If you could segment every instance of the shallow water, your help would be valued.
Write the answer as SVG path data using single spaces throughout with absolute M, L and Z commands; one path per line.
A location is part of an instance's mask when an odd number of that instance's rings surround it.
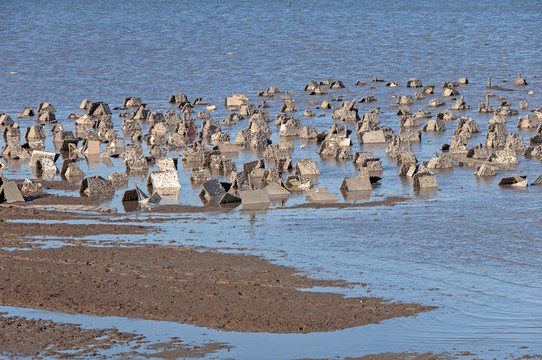
M 512 92 L 494 92 L 506 96 L 516 110 L 523 99 L 533 108 L 542 106 L 541 58 L 539 48 L 542 5 L 539 1 L 417 2 L 293 1 L 289 8 L 286 1 L 217 2 L 97 1 L 0 3 L 0 113 L 7 112 L 14 118 L 26 106 L 36 106 L 44 100 L 56 106 L 57 117 L 69 131 L 74 125 L 67 118 L 85 97 L 119 107 L 126 96 L 138 96 L 154 110 L 169 110 L 168 96 L 180 91 L 218 106 L 211 118 L 222 121 L 229 112 L 222 105 L 224 97 L 241 91 L 257 104 L 256 92 L 273 85 L 293 94 L 300 118 L 308 100 L 338 97 L 348 100 L 374 94 L 379 102 L 357 105 L 361 114 L 378 105 L 381 109 L 380 123 L 399 131 L 392 95 L 414 94 L 404 86 L 409 77 L 421 78 L 424 85 L 433 84 L 438 98 L 442 82 L 468 76 L 469 84 L 458 89 L 474 110 L 454 113 L 474 117 L 483 132 L 470 140 L 470 146 L 483 141 L 490 116 L 476 113 L 477 104 L 483 101 L 488 75 L 495 85 L 516 89 Z M 440 191 L 424 194 L 413 192 L 411 182 L 397 177 L 398 167 L 385 156 L 384 146 L 361 146 L 354 135 L 352 151 L 372 151 L 384 164 L 381 185 L 374 188 L 369 201 L 400 195 L 414 200 L 391 207 L 307 210 L 275 209 L 252 214 L 238 209 L 226 214 L 198 214 L 199 221 L 175 221 L 165 224 L 166 232 L 130 240 L 243 249 L 304 270 L 315 276 L 369 283 L 367 288 L 353 290 L 351 295 L 372 295 L 439 306 L 438 310 L 414 318 L 390 320 L 381 324 L 335 332 L 304 335 L 237 334 L 205 331 L 218 341 L 232 342 L 234 349 L 217 357 L 249 358 L 264 353 L 273 358 L 352 356 L 389 351 L 470 351 L 483 358 L 542 351 L 541 303 L 542 250 L 541 187 L 510 189 L 497 187 L 498 178 L 512 173 L 500 172 L 496 179 L 478 180 L 468 166 L 437 173 Z M 318 146 L 294 140 L 293 160 L 309 157 L 317 158 L 321 172 L 317 183 L 343 198 L 338 189 L 343 177 L 356 172 L 351 162 L 326 161 L 317 157 Z M 445 134 L 422 134 L 422 143 L 412 145 L 418 160 L 428 160 L 451 136 L 456 122 L 448 122 Z M 182 191 L 163 202 L 199 205 L 199 187 L 189 184 L 190 168 L 179 168 Z M 347 90 L 334 90 L 319 98 L 302 92 L 304 84 L 329 78 L 344 81 Z M 110 162 L 79 162 L 87 176 L 125 170 L 120 158 Z M 517 169 L 532 179 L 542 173 L 541 161 L 521 158 Z M 26 164 L 9 163 L 3 174 L 9 178 L 34 177 Z M 167 335 L 198 338 L 187 326 L 157 323 Z M 317 117 L 301 120 L 325 131 L 331 122 L 331 111 L 315 110 Z M 243 150 L 235 160 L 238 167 L 262 154 Z M 395 88 L 369 82 L 375 75 L 400 84 Z M 519 71 L 530 84 L 520 89 L 512 84 Z M 508 118 L 508 132 L 515 131 L 516 119 L 530 113 L 522 109 L 519 116 Z M 305 203 L 304 195 L 291 195 L 284 206 Z M 280 110 L 281 100 L 269 101 L 271 119 Z M 142 213 L 128 217 L 142 223 L 156 215 Z M 412 113 L 427 106 L 431 96 L 411 106 Z M 123 211 L 118 190 L 114 199 L 106 203 Z M 36 123 L 33 118 L 17 119 L 23 129 Z M 229 129 L 232 137 L 246 125 L 246 120 Z M 112 115 L 118 130 L 122 122 L 116 110 Z M 147 179 L 133 178 L 129 180 L 143 187 Z M 357 80 L 368 80 L 368 86 L 353 86 Z M 50 128 L 48 124 L 48 150 L 52 150 Z M 532 132 L 518 131 L 526 141 Z M 497 98 L 490 99 L 491 105 L 498 106 Z M 274 127 L 273 144 L 279 140 Z M 141 331 L 145 321 L 133 327 Z M 96 241 L 115 240 L 97 236 Z M 433 116 L 444 108 L 431 109 Z M 454 102 L 445 98 L 447 109 Z

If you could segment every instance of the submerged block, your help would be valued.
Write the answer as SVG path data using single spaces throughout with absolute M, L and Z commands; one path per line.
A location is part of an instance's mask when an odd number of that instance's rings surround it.
M 372 189 L 371 182 L 369 177 L 353 178 L 349 178 L 345 177 L 340 187 L 341 192 L 365 191 L 371 191 Z
M 241 201 L 243 205 L 263 204 L 270 204 L 270 200 L 265 190 L 242 190 L 244 191 L 239 191 L 239 195 L 241 199 Z
M 307 201 L 318 203 L 333 203 L 339 201 L 340 199 L 337 195 L 330 193 L 328 193 L 328 189 L 326 188 L 317 188 L 309 190 L 306 193 L 306 197 Z
M 178 177 L 178 173 L 175 171 L 155 171 L 150 173 L 148 178 L 147 185 L 151 187 L 156 190 L 157 189 L 180 189 L 181 185 Z

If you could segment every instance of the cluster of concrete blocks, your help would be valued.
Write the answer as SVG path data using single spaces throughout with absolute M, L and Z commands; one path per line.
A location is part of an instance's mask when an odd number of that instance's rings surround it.
M 333 99 L 341 104 L 333 110 L 329 101 L 316 99 L 330 90 L 345 88 L 341 81 L 331 79 L 320 82 L 312 81 L 303 88 L 314 99 L 307 103 L 321 109 L 331 109 L 333 122 L 326 131 L 319 131 L 315 126 L 305 125 L 292 115 L 297 111 L 296 102 L 289 93 L 274 87 L 258 92 L 257 96 L 265 99 L 258 105 L 250 103 L 245 94 L 235 94 L 224 99 L 224 106 L 232 111 L 223 121 L 213 120 L 210 113 L 217 108 L 199 98 L 189 101 L 185 93 L 170 95 L 169 102 L 176 105 L 179 111 L 152 111 L 140 98 L 126 97 L 118 115 L 123 118 L 121 138 L 113 125 L 111 109 L 107 103 L 84 99 L 79 106 L 85 115 L 72 114 L 68 117 L 75 122 L 75 131 L 66 131 L 56 118 L 56 109 L 51 103 L 40 103 L 36 109 L 26 107 L 18 117 L 34 117 L 39 124 L 28 127 L 24 134 L 25 143 L 20 143 L 21 131 L 18 124 L 7 114 L 0 114 L 0 124 L 5 142 L 2 152 L 4 158 L 28 161 L 32 172 L 44 179 L 53 179 L 58 173 L 67 181 L 80 183 L 81 196 L 112 197 L 118 188 L 127 187 L 129 175 L 146 175 L 150 197 L 137 187 L 124 193 L 123 200 L 149 204 L 159 202 L 161 197 L 178 193 L 181 188 L 176 158 L 166 158 L 168 150 L 183 150 L 182 161 L 192 165 L 191 181 L 201 184 L 200 197 L 204 204 L 227 206 L 238 203 L 248 206 L 271 203 L 275 199 L 287 198 L 292 192 L 305 192 L 307 201 L 334 202 L 340 199 L 326 188 L 314 188 L 315 179 L 319 174 L 318 162 L 313 159 L 300 159 L 293 165 L 291 153 L 294 149 L 288 139 L 299 138 L 314 141 L 320 145 L 318 153 L 321 158 L 352 162 L 359 174 L 344 178 L 339 189 L 346 199 L 364 199 L 381 179 L 383 164 L 369 152 L 351 152 L 350 123 L 361 145 L 383 144 L 388 156 L 397 162 L 400 176 L 411 178 L 414 189 L 437 189 L 438 185 L 434 170 L 453 168 L 459 157 L 475 162 L 475 176 L 495 176 L 497 171 L 510 169 L 518 164 L 517 154 L 542 158 L 542 116 L 540 110 L 517 120 L 517 128 L 537 130 L 526 146 L 519 133 L 507 133 L 506 118 L 518 113 L 504 97 L 498 107 L 490 106 L 489 99 L 495 95 L 486 91 L 486 102 L 478 104 L 478 112 L 495 114 L 489 121 L 484 145 L 468 146 L 471 136 L 480 132 L 480 126 L 470 117 L 456 116 L 452 110 L 461 112 L 472 108 L 460 93 L 460 88 L 469 84 L 467 78 L 442 83 L 442 97 L 455 100 L 451 108 L 432 116 L 431 111 L 422 109 L 412 114 L 409 106 L 434 94 L 435 85 L 423 85 L 421 80 L 412 78 L 406 84 L 407 88 L 420 89 L 413 94 L 398 95 L 394 104 L 400 125 L 397 134 L 391 127 L 381 125 L 379 120 L 380 108 L 376 107 L 363 114 L 358 112 L 357 104 L 377 102 L 376 97 L 369 95 L 357 100 Z M 451 121 L 457 121 L 450 143 L 442 146 L 441 153 L 426 161 L 419 162 L 411 148 L 412 143 L 421 142 L 423 132 L 443 132 Z M 126 170 L 114 173 L 106 179 L 96 176 L 87 177 L 77 164 L 78 156 L 98 157 L 105 161 L 112 157 L 122 157 Z M 261 151 L 262 158 L 243 164 L 243 170 L 238 170 L 231 156 L 246 148 Z M 60 170 L 55 165 L 61 154 L 44 151 L 45 132 L 43 123 L 51 123 L 55 148 L 61 153 L 64 160 Z M 268 101 L 280 99 L 282 105 L 273 122 L 278 129 L 279 143 L 272 144 L 270 138 L 272 134 Z M 221 129 L 247 119 L 249 123 L 234 136 Z M 524 186 L 525 178 L 515 176 L 500 180 L 499 185 Z M 431 108 L 446 106 L 445 100 L 433 97 L 427 105 Z M 3 179 L 4 192 L 12 194 L 10 182 Z M 528 83 L 518 75 L 515 86 L 524 86 Z M 228 177 L 226 182 L 212 177 L 214 172 Z M 316 115 L 311 109 L 305 109 L 302 116 L 309 117 Z M 143 154 L 142 140 L 149 146 L 149 154 Z M 487 90 L 510 90 L 492 86 L 489 79 Z M 205 107 L 192 118 L 196 106 Z M 528 109 L 527 101 L 522 101 L 519 108 Z M 149 168 L 155 164 L 159 170 L 148 173 Z M 387 82 L 386 86 L 397 87 L 397 82 Z M 147 133 L 143 133 L 142 122 L 148 125 Z M 283 178 L 283 173 L 294 171 L 292 175 Z M 273 163 L 273 167 L 265 168 L 265 162 Z M 374 78 L 372 82 L 385 82 L 379 78 Z M 6 165 L 0 162 L 0 169 Z

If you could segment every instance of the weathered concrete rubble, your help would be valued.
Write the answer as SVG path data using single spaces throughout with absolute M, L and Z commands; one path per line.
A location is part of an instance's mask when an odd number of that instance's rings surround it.
M 443 114 L 442 113 L 438 113 L 435 119 L 431 119 L 423 126 L 422 130 L 425 131 L 437 132 L 441 132 L 446 130 L 445 122 L 443 118 Z
M 420 171 L 413 175 L 413 187 L 416 189 L 425 189 L 438 188 L 438 183 L 436 177 L 432 172 L 428 170 L 423 170 L 425 171 Z
M 496 176 L 496 172 L 490 165 L 486 164 L 480 164 L 482 165 L 477 165 L 475 171 L 475 176 L 481 177 L 485 177 Z
M 451 155 L 440 154 L 436 157 L 431 158 L 429 162 L 426 164 L 426 168 L 429 169 L 449 169 L 453 168 L 454 163 L 454 159 Z
M 356 101 L 355 99 L 351 101 L 346 101 L 342 103 L 339 109 L 335 109 L 332 115 L 332 119 L 338 121 L 350 122 L 354 123 L 359 121 L 360 119 L 356 105 Z
M 320 171 L 318 165 L 316 161 L 312 159 L 301 159 L 296 162 L 295 169 L 295 171 L 296 175 L 303 176 L 312 176 L 319 175 Z
M 453 135 L 464 135 L 468 137 L 469 138 L 474 134 L 479 133 L 481 132 L 478 124 L 470 117 L 462 117 L 457 119 L 457 123 L 456 128 L 453 133 Z
M 353 159 L 353 164 L 359 168 L 367 168 L 368 172 L 375 173 L 381 173 L 383 170 L 383 166 L 379 158 L 374 157 L 373 153 L 367 152 L 355 152 Z
M 507 131 L 505 122 L 500 122 L 491 123 L 491 119 L 488 128 L 488 132 L 485 138 L 485 146 L 491 148 L 501 148 L 505 146 L 507 137 Z
M 102 197 L 109 198 L 114 196 L 115 190 L 114 186 L 110 181 L 98 176 L 84 178 L 81 184 L 80 189 L 80 193 L 82 196 L 93 197 Z

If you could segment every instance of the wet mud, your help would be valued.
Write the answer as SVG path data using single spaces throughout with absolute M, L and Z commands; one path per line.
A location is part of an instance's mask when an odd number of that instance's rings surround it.
M 135 248 L 70 246 L 52 249 L 0 251 L 0 303 L 4 305 L 104 316 L 119 316 L 155 320 L 165 320 L 231 331 L 247 332 L 300 333 L 330 331 L 374 323 L 395 317 L 412 316 L 420 312 L 429 311 L 434 307 L 412 304 L 388 303 L 378 298 L 347 298 L 337 293 L 324 293 L 298 290 L 314 287 L 349 286 L 339 281 L 314 280 L 299 274 L 292 268 L 272 264 L 258 257 L 161 246 L 142 246 Z
M 151 343 L 143 336 L 128 332 L 119 332 L 116 328 L 100 329 L 86 329 L 74 324 L 57 323 L 49 320 L 31 319 L 0 314 L 0 356 L 16 359 L 25 358 L 40 359 L 91 358 L 107 358 L 103 356 L 98 357 L 99 351 L 123 347 L 133 349 L 128 352 L 114 354 L 116 358 L 155 358 L 166 359 L 189 358 L 200 358 L 219 349 L 228 348 L 224 343 L 208 343 L 201 346 L 191 346 L 176 340 L 172 340 L 166 343 Z

